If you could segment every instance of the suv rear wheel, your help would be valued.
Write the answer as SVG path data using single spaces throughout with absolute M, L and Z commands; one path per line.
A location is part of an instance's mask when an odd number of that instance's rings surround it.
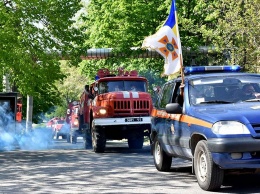
M 167 155 L 162 148 L 157 136 L 156 136 L 153 143 L 153 154 L 154 162 L 155 166 L 158 171 L 169 171 L 171 167 L 172 161 L 172 157 Z

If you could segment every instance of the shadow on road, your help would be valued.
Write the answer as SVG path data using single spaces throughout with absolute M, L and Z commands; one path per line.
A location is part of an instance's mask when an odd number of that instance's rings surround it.
M 168 193 L 180 193 L 185 194 L 200 193 L 212 193 L 201 190 L 198 185 L 195 177 L 192 173 L 191 162 L 173 157 L 173 163 L 170 172 L 161 172 L 157 171 L 153 163 L 153 158 L 150 152 L 150 146 L 146 144 L 142 150 L 132 150 L 124 143 L 109 142 L 105 153 L 96 154 L 91 150 L 84 150 L 82 142 L 75 144 L 70 144 L 62 140 L 53 141 L 53 146 L 48 150 L 33 150 L 25 151 L 19 150 L 0 152 L 0 162 L 1 168 L 0 179 L 1 183 L 0 188 L 1 193 L 71 193 Z M 260 174 L 256 175 L 232 175 L 225 177 L 224 184 L 217 193 L 260 193 L 260 184 L 259 186 Z

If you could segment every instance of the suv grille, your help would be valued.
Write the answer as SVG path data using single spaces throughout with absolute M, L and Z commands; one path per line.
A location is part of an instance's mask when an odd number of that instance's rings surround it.
M 260 124 L 253 124 L 252 126 L 257 134 L 260 134 Z

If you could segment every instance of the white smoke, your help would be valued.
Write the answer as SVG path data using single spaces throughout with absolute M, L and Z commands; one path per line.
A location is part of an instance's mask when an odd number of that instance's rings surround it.
M 44 150 L 52 148 L 53 142 L 53 137 L 52 130 L 44 127 L 38 127 L 40 128 L 35 128 L 30 132 L 25 133 L 20 137 L 18 142 L 19 144 L 20 149 L 25 150 Z
M 25 123 L 16 123 L 14 120 L 14 116 L 12 112 L 10 110 L 9 105 L 7 102 L 3 102 L 0 107 L 0 150 L 5 150 L 3 151 L 10 150 L 20 149 L 25 150 L 42 150 L 51 148 L 53 143 L 53 136 L 52 131 L 51 129 L 42 127 L 43 128 L 36 128 L 31 131 L 27 132 L 26 133 L 25 127 Z

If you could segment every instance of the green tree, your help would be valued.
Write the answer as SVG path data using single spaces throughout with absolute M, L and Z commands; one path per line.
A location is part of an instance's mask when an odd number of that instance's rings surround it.
M 84 24 L 86 27 L 86 34 L 87 38 L 85 43 L 87 48 L 113 48 L 113 52 L 116 57 L 99 61 L 95 60 L 89 61 L 83 61 L 82 68 L 85 73 L 93 79 L 97 69 L 106 67 L 110 68 L 124 67 L 129 70 L 134 69 L 145 70 L 151 69 L 162 72 L 164 63 L 162 58 L 152 59 L 136 59 L 138 54 L 144 52 L 140 49 L 134 50 L 130 49 L 136 46 L 140 48 L 145 37 L 155 33 L 156 28 L 161 25 L 161 21 L 166 20 L 168 6 L 161 6 L 165 4 L 165 2 L 161 0 L 157 1 L 117 0 L 113 1 L 97 0 L 89 2 L 87 9 L 87 15 L 83 18 Z M 169 6 L 170 1 L 168 0 L 167 3 Z
M 80 70 L 80 69 L 74 66 L 68 66 L 68 62 L 66 61 L 61 61 L 61 69 L 62 73 L 66 76 L 63 80 L 56 81 L 55 85 L 58 89 L 59 95 L 62 102 L 58 105 L 54 107 L 56 108 L 52 111 L 55 112 L 51 115 L 54 117 L 64 117 L 66 114 L 67 109 L 70 102 L 77 101 L 79 100 L 80 96 L 84 89 L 84 86 L 88 83 L 88 79 L 85 75 L 81 75 Z
M 260 17 L 259 13 L 260 5 L 260 0 L 248 0 L 244 1 L 242 0 L 236 1 L 232 1 L 222 0 L 218 8 L 220 17 L 218 21 L 219 29 L 215 32 L 218 37 L 214 43 L 222 48 L 226 46 L 230 52 L 233 60 L 232 62 L 242 65 L 246 70 L 251 71 L 257 71 L 256 66 L 259 66 L 260 62 L 259 59 L 260 31 L 259 33 L 260 26 L 259 21 Z
M 52 106 L 60 102 L 60 98 L 58 94 L 58 90 L 55 85 L 55 81 L 64 78 L 60 68 L 60 57 L 69 58 L 71 64 L 78 64 L 82 52 L 81 45 L 84 37 L 80 28 L 77 28 L 73 25 L 75 21 L 73 19 L 75 15 L 81 8 L 80 0 L 71 1 L 69 0 L 61 0 L 57 1 L 53 0 L 48 1 L 42 0 L 34 0 L 30 1 L 24 0 L 0 0 L 0 25 L 1 29 L 0 34 L 0 68 L 3 69 L 3 74 L 9 74 L 12 85 L 16 85 L 20 93 L 24 96 L 29 95 L 34 97 L 34 116 L 37 117 L 37 113 L 41 112 L 45 112 Z
M 194 8 L 194 10 L 201 19 L 201 25 L 198 25 L 196 29 L 200 31 L 205 42 L 212 45 L 216 47 L 217 50 L 221 51 L 225 51 L 229 53 L 231 57 L 230 63 L 232 64 L 236 63 L 242 66 L 249 71 L 256 71 L 256 68 L 259 64 L 259 31 L 260 27 L 259 23 L 260 15 L 259 16 L 260 0 L 240 0 L 236 1 L 232 0 L 227 0 L 213 1 L 209 2 L 208 0 L 197 0 L 197 4 Z
M 86 46 L 89 48 L 113 48 L 113 52 L 116 57 L 107 59 L 102 61 L 87 61 L 82 64 L 82 68 L 88 76 L 97 70 L 98 67 L 108 67 L 112 68 L 120 66 L 124 66 L 126 68 L 136 68 L 142 71 L 144 69 L 148 70 L 152 69 L 156 72 L 162 72 L 164 61 L 162 58 L 148 59 L 136 59 L 138 55 L 143 51 L 139 49 L 136 50 L 130 49 L 134 47 L 140 48 L 145 37 L 154 34 L 161 27 L 168 16 L 170 10 L 171 0 L 162 1 L 124 0 L 104 1 L 106 0 L 91 0 L 86 8 L 87 14 L 83 20 L 85 22 L 87 39 L 86 40 Z M 177 0 L 178 17 L 179 27 L 181 38 L 182 46 L 186 48 L 190 48 L 195 51 L 200 46 L 213 46 L 212 41 L 208 36 L 212 33 L 210 27 L 212 27 L 212 32 L 216 26 L 217 18 L 208 19 L 208 15 L 212 13 L 207 11 L 203 12 L 199 6 L 203 7 L 206 5 L 213 8 L 216 1 L 204 3 L 200 0 L 189 0 L 179 1 Z M 193 55 L 189 50 L 184 50 L 184 65 L 190 65 Z M 203 57 L 209 57 L 206 53 Z M 204 29 L 206 25 L 207 29 Z
M 236 1 L 234 0 L 215 0 L 211 1 L 205 0 L 184 0 L 182 1 L 176 0 L 176 4 L 178 13 L 178 20 L 181 40 L 183 48 L 190 48 L 196 52 L 193 53 L 184 49 L 184 65 L 190 65 L 191 59 L 195 55 L 198 64 L 218 63 L 223 61 L 223 57 L 227 57 L 226 53 L 230 54 L 232 60 L 228 61 L 230 63 L 237 63 L 252 71 L 259 63 L 259 10 L 260 5 L 259 0 Z M 86 29 L 86 34 L 88 38 L 86 44 L 88 48 L 113 48 L 113 52 L 116 54 L 124 53 L 124 58 L 131 56 L 142 51 L 131 51 L 130 47 L 140 47 L 145 37 L 155 33 L 161 26 L 164 22 L 169 12 L 171 0 L 161 1 L 124 0 L 104 1 L 106 0 L 91 0 L 87 8 L 88 15 L 84 18 Z M 153 63 L 145 59 L 139 62 L 139 67 L 147 68 L 162 71 L 163 66 L 160 59 Z M 115 60 L 111 59 L 101 63 L 103 65 L 114 66 L 118 63 L 125 63 L 124 59 L 117 57 Z M 205 52 L 197 51 L 200 46 L 205 46 L 212 49 L 209 53 L 207 49 Z M 91 70 L 96 68 L 92 62 L 88 62 L 87 67 L 94 66 L 88 69 Z M 126 67 L 130 67 L 134 59 L 128 59 L 129 65 Z

